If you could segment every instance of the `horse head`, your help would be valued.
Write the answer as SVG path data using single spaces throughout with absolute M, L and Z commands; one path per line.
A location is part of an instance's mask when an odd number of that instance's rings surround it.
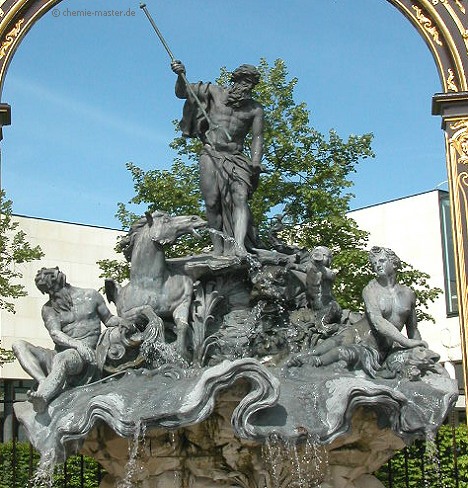
M 153 242 L 155 242 L 161 245 L 172 244 L 181 236 L 187 234 L 193 234 L 198 236 L 198 230 L 202 229 L 207 227 L 207 222 L 200 217 L 195 215 L 183 216 L 172 216 L 168 213 L 157 210 L 151 213 L 146 211 L 146 220 L 150 230 L 150 236 Z

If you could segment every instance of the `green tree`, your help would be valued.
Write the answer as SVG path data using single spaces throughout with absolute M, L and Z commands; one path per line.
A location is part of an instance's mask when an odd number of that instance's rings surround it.
M 260 237 L 264 239 L 271 229 L 274 213 L 282 212 L 285 229 L 282 235 L 285 240 L 310 249 L 318 245 L 327 245 L 334 253 L 334 264 L 340 271 L 336 287 L 338 300 L 344 308 L 362 309 L 361 291 L 372 275 L 367 263 L 366 248 L 368 233 L 359 229 L 355 221 L 346 215 L 353 194 L 349 191 L 353 183 L 350 179 L 360 160 L 374 156 L 371 148 L 372 134 L 352 135 L 343 140 L 333 129 L 326 136 L 310 126 L 310 114 L 305 103 L 296 103 L 293 96 L 298 79 L 289 77 L 284 61 L 278 59 L 271 67 L 263 58 L 258 66 L 263 79 L 256 88 L 254 96 L 264 107 L 265 116 L 263 173 L 258 188 L 252 198 L 251 207 Z M 145 171 L 132 163 L 127 164 L 133 180 L 135 194 L 128 204 L 147 205 L 149 210 L 161 209 L 172 213 L 204 214 L 202 198 L 198 186 L 198 155 L 202 147 L 198 140 L 186 139 L 179 134 L 170 145 L 178 153 L 171 168 Z M 404 274 L 412 280 L 412 286 L 423 291 L 419 298 L 425 304 L 438 292 L 427 286 L 427 276 L 408 267 Z M 197 252 L 209 245 L 208 238 L 204 241 L 196 241 L 191 237 L 170 251 L 177 255 Z M 125 277 L 128 269 L 119 262 L 106 260 L 100 263 L 105 276 Z M 137 218 L 125 204 L 119 202 L 117 215 L 125 229 Z M 218 82 L 224 85 L 228 79 L 228 72 L 223 68 Z
M 39 246 L 32 247 L 26 240 L 26 235 L 23 231 L 19 229 L 19 223 L 14 220 L 12 213 L 12 204 L 11 200 L 7 199 L 4 190 L 0 190 L 0 309 L 5 309 L 14 313 L 14 299 L 27 295 L 24 286 L 17 282 L 23 276 L 19 265 L 41 258 L 43 254 Z M 0 366 L 4 363 L 12 360 L 12 353 L 0 347 Z

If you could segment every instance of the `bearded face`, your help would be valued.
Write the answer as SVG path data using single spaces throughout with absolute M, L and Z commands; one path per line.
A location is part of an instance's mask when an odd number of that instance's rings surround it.
M 66 281 L 66 275 L 57 268 L 43 268 L 39 270 L 35 278 L 35 282 L 38 289 L 44 294 L 49 294 L 51 304 L 54 310 L 58 313 L 71 310 L 73 306 L 73 301 L 69 289 L 70 287 Z
M 244 101 L 252 99 L 252 92 L 253 84 L 249 81 L 245 79 L 233 82 L 228 91 L 228 96 L 226 104 L 229 106 L 237 107 L 241 106 Z
M 37 273 L 35 279 L 35 283 L 38 289 L 44 294 L 55 292 L 63 288 L 66 284 L 66 278 L 65 274 L 60 271 L 58 267 L 54 268 L 41 268 Z

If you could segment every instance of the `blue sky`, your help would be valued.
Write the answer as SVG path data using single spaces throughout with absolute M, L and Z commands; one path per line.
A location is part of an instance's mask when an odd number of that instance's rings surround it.
M 1 100 L 12 105 L 12 125 L 5 128 L 2 144 L 2 184 L 14 202 L 14 213 L 25 215 L 118 228 L 115 215 L 117 201 L 128 201 L 132 195 L 132 182 L 124 163 L 131 161 L 145 169 L 170 166 L 174 155 L 168 146 L 174 135 L 172 121 L 181 116 L 182 102 L 173 95 L 175 77 L 169 67 L 169 60 L 137 2 L 128 0 L 64 0 L 35 25 L 19 46 L 8 71 Z M 313 126 L 324 132 L 334 127 L 341 136 L 373 132 L 376 158 L 361 163 L 355 176 L 353 209 L 432 189 L 446 180 L 444 139 L 440 118 L 431 115 L 431 97 L 442 90 L 435 65 L 423 40 L 409 22 L 385 0 L 184 0 L 158 1 L 148 0 L 147 5 L 175 55 L 187 65 L 187 77 L 193 81 L 215 79 L 221 66 L 233 69 L 242 63 L 257 64 L 262 56 L 271 63 L 278 58 L 285 59 L 290 75 L 299 78 L 295 101 L 308 103 Z M 71 17 L 74 10 L 121 10 L 135 15 Z

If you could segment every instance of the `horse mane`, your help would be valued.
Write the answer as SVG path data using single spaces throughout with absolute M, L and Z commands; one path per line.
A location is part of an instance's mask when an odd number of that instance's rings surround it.
M 148 225 L 148 221 L 146 215 L 141 217 L 134 223 L 132 225 L 126 235 L 121 238 L 118 244 L 118 248 L 124 255 L 126 260 L 130 262 L 136 238 L 140 233 L 143 228 Z M 157 210 L 153 212 L 151 214 L 153 218 L 161 217 L 167 213 Z

